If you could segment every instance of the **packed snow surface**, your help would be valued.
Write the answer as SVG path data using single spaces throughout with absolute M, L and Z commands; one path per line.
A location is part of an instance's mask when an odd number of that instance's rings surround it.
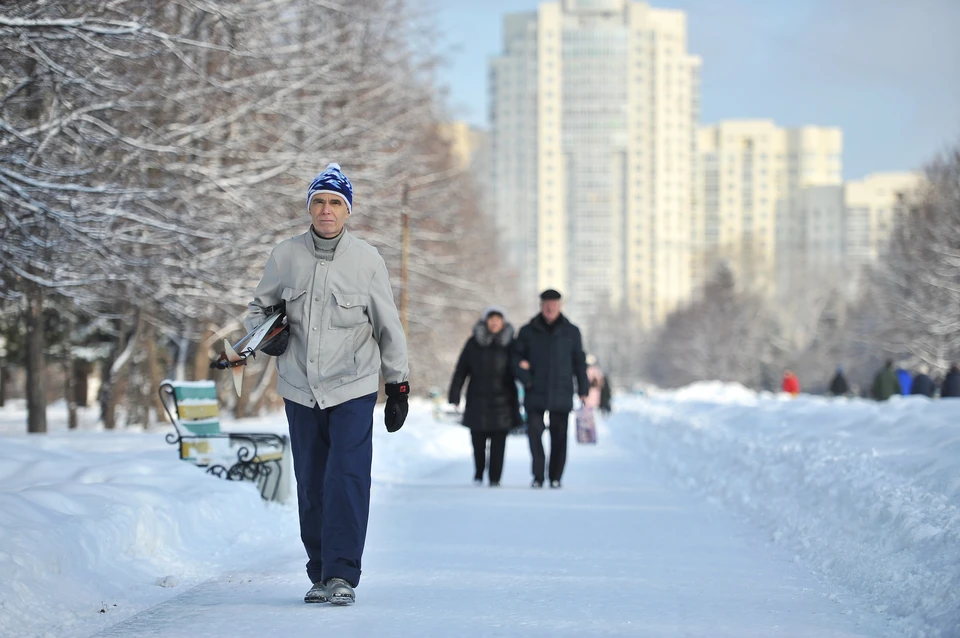
M 865 401 L 757 394 L 739 386 L 711 383 L 640 397 L 618 396 L 613 415 L 600 423 L 598 445 L 576 445 L 572 431 L 563 489 L 531 490 L 526 438 L 510 436 L 502 488 L 474 487 L 469 436 L 462 426 L 436 421 L 427 402 L 414 402 L 408 423 L 397 434 L 386 434 L 377 410 L 371 522 L 357 604 L 347 609 L 301 603 L 307 583 L 294 503 L 263 503 L 252 484 L 221 481 L 180 460 L 164 439 L 167 425 L 140 432 L 101 432 L 88 412 L 75 433 L 63 430 L 60 405 L 50 408 L 51 434 L 25 436 L 23 406 L 16 402 L 0 411 L 0 635 L 29 636 L 343 636 L 759 636 L 960 636 L 960 401 L 907 398 L 880 404 Z M 231 429 L 284 431 L 282 414 L 223 425 Z

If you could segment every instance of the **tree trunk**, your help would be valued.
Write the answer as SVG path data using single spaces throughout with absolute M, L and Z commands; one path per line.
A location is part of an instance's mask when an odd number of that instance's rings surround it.
M 159 421 L 164 412 L 163 406 L 159 399 L 158 390 L 160 384 L 162 380 L 162 372 L 159 360 L 158 351 L 158 347 L 155 328 L 151 325 L 148 329 L 145 339 L 147 374 L 149 381 L 148 395 L 151 397 L 151 402 L 153 406 L 154 417 L 152 421 L 148 418 L 147 427 L 154 421 Z
M 133 356 L 133 347 L 142 328 L 142 320 L 138 317 L 137 326 L 133 334 L 127 341 L 127 333 L 120 329 L 117 348 L 118 355 L 109 367 L 105 367 L 104 381 L 101 390 L 101 416 L 105 429 L 116 429 L 116 409 L 120 398 L 124 393 L 128 384 L 127 375 L 121 374 L 128 367 Z
M 92 363 L 82 360 L 74 360 L 73 373 L 73 399 L 78 407 L 89 407 L 89 402 L 88 397 L 89 389 L 88 385 L 89 381 L 89 376 L 92 372 Z
M 194 357 L 193 376 L 192 380 L 205 380 L 210 378 L 210 359 L 208 353 L 210 347 L 214 340 L 215 332 L 208 328 L 204 333 L 203 337 L 199 343 Z
M 7 370 L 6 366 L 2 363 L 0 363 L 0 408 L 4 407 L 5 403 L 6 382 L 7 378 Z
M 153 404 L 152 398 L 156 397 L 152 390 L 155 385 L 159 385 L 159 379 L 155 380 L 156 374 L 154 369 L 156 356 L 154 340 L 154 327 L 144 320 L 140 325 L 134 346 L 134 352 L 127 377 L 132 385 L 131 391 L 127 395 L 129 402 L 129 413 L 128 425 L 140 425 L 146 429 L 150 424 L 151 408 Z
M 75 385 L 76 377 L 75 373 L 76 367 L 71 348 L 68 343 L 65 350 L 64 373 L 64 395 L 67 407 L 68 417 L 68 429 L 72 430 L 77 429 L 78 424 L 76 394 L 76 390 Z
M 189 338 L 182 334 L 177 340 L 177 355 L 174 376 L 174 380 L 181 381 L 185 380 L 187 361 L 190 344 Z
M 26 366 L 27 430 L 31 433 L 43 433 L 47 432 L 46 411 L 46 388 L 44 368 L 45 363 L 44 356 L 43 291 L 32 286 L 27 290 L 26 335 Z

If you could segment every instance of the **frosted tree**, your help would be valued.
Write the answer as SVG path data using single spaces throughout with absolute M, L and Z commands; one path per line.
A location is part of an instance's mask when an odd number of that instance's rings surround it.
M 776 336 L 776 327 L 759 298 L 749 293 L 737 291 L 733 274 L 726 266 L 720 265 L 704 287 L 701 297 L 671 314 L 660 331 L 651 342 L 647 355 L 650 379 L 655 382 L 669 386 L 685 385 L 697 380 L 713 379 L 742 383 L 750 387 L 769 385 L 774 356 L 773 341 Z
M 401 207 L 410 218 L 406 287 L 411 347 L 416 368 L 429 375 L 450 358 L 467 318 L 502 287 L 491 224 L 479 209 L 470 178 L 452 166 L 448 147 L 437 142 L 436 124 L 443 118 L 431 76 L 432 57 L 410 41 L 421 19 L 401 0 L 361 0 L 346 5 L 299 0 L 113 1 L 34 1 L 0 11 L 0 54 L 10 65 L 1 80 L 0 227 L 0 311 L 22 317 L 31 390 L 29 430 L 44 431 L 44 309 L 70 309 L 70 343 L 83 340 L 106 350 L 101 401 L 104 424 L 112 428 L 120 404 L 130 420 L 146 423 L 154 390 L 161 374 L 203 377 L 218 339 L 236 336 L 247 301 L 271 246 L 308 226 L 302 200 L 304 184 L 329 161 L 340 161 L 358 186 L 358 213 L 350 223 L 381 249 L 398 284 L 402 254 Z M 272 366 L 260 365 L 242 404 L 229 406 L 242 414 L 258 409 L 271 383 Z
M 934 370 L 944 372 L 960 355 L 960 147 L 955 147 L 929 164 L 926 172 L 927 184 L 915 201 L 910 203 L 909 211 L 896 225 L 889 248 L 877 273 L 879 297 L 886 326 L 882 333 L 883 344 L 889 352 L 908 357 L 911 363 L 926 363 Z

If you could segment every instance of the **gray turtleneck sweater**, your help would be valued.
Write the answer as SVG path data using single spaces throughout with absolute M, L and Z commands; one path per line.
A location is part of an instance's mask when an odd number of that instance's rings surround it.
M 335 237 L 328 239 L 320 237 L 311 225 L 311 234 L 314 244 L 316 259 L 330 261 L 334 258 L 335 251 L 343 235 L 343 230 Z

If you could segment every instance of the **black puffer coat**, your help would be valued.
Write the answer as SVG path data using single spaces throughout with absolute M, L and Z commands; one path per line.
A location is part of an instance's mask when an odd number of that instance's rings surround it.
M 913 380 L 911 388 L 911 395 L 921 395 L 929 397 L 933 397 L 936 390 L 936 386 L 930 376 L 924 373 L 919 373 Z
M 829 391 L 831 395 L 838 396 L 846 395 L 850 391 L 848 383 L 842 372 L 838 371 L 830 382 Z
M 574 377 L 577 381 L 577 394 L 583 396 L 587 394 L 589 386 L 580 330 L 562 314 L 549 326 L 540 313 L 526 325 L 522 327 L 514 344 L 513 363 L 514 373 L 523 384 L 525 389 L 524 403 L 528 411 L 571 411 L 573 407 Z M 531 365 L 529 370 L 520 369 L 519 364 L 524 359 Z
M 951 368 L 945 377 L 942 383 L 940 396 L 943 398 L 960 398 L 960 373 L 952 368 Z
M 466 343 L 460 356 L 452 379 L 448 397 L 449 403 L 458 404 L 464 383 L 469 378 L 463 424 L 472 430 L 491 433 L 508 430 L 521 424 L 517 388 L 510 367 L 510 345 L 515 331 L 510 324 L 505 324 L 502 330 L 495 335 L 490 333 L 484 321 L 480 321 L 475 325 L 473 334 Z

